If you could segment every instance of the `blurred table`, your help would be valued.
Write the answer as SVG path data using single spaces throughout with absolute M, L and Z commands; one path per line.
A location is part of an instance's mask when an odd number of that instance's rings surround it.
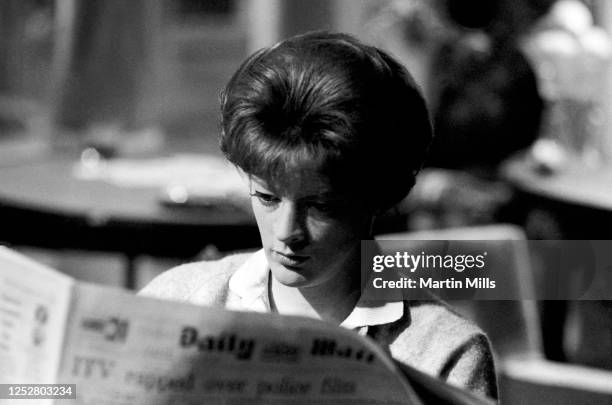
M 591 168 L 578 162 L 566 166 L 554 172 L 547 171 L 525 156 L 516 156 L 502 165 L 501 177 L 516 189 L 516 211 L 520 211 L 518 223 L 525 227 L 529 239 L 612 240 L 612 165 Z M 575 362 L 591 366 L 611 368 L 612 364 L 609 355 L 612 344 L 610 338 L 612 331 L 612 307 L 608 301 L 545 301 L 541 303 L 542 317 L 542 330 L 544 339 L 546 356 L 553 360 Z M 569 352 L 566 337 L 569 330 L 572 330 L 574 346 Z
M 72 173 L 76 160 L 74 156 L 36 157 L 33 161 L 0 166 L 0 241 L 10 244 L 57 249 L 76 249 L 123 253 L 128 259 L 126 286 L 133 287 L 135 280 L 134 258 L 140 255 L 149 255 L 158 257 L 193 258 L 210 243 L 221 251 L 253 248 L 261 243 L 255 222 L 250 213 L 228 205 L 200 207 L 180 207 L 168 206 L 160 203 L 161 191 L 157 188 L 128 188 L 115 186 L 106 182 L 77 179 Z
M 590 168 L 578 163 L 569 164 L 565 167 L 554 172 L 547 171 L 538 166 L 530 159 L 524 156 L 518 156 L 504 163 L 501 170 L 501 177 L 511 185 L 517 192 L 523 206 L 530 211 L 541 209 L 551 214 L 558 221 L 560 235 L 542 235 L 546 237 L 554 236 L 565 239 L 612 239 L 612 219 L 612 166 Z

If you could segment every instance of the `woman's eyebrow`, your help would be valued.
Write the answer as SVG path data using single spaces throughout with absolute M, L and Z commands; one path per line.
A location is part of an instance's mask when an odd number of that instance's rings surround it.
M 324 192 L 302 196 L 297 199 L 301 200 L 305 200 L 310 201 L 314 200 L 337 201 L 341 201 L 345 199 L 343 197 L 332 191 L 326 191 Z
M 312 194 L 302 195 L 298 195 L 296 199 L 298 201 L 322 201 L 320 200 L 329 201 L 339 201 L 346 200 L 342 196 L 330 189 L 325 189 L 320 192 L 316 192 Z M 280 196 L 286 194 L 281 191 L 283 190 L 278 190 L 274 187 L 269 186 L 266 182 L 256 179 L 252 179 L 249 185 L 250 192 L 257 192 L 267 194 L 272 194 Z M 255 188 L 260 189 L 255 191 Z
M 249 189 L 251 189 L 255 187 L 266 190 L 268 192 L 272 192 L 273 190 L 269 187 L 267 183 L 253 179 L 251 179 L 251 181 L 249 183 Z

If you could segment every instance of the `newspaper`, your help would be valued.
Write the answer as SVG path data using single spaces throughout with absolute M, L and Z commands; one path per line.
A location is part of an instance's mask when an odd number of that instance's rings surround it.
M 75 384 L 76 399 L 39 399 L 32 402 L 38 404 L 203 404 L 423 404 L 405 375 L 378 345 L 352 331 L 311 319 L 207 308 L 137 296 L 127 291 L 78 282 L 58 272 L 38 264 L 8 249 L 0 247 L 0 384 Z M 12 403 L 10 399 L 0 399 L 0 404 Z

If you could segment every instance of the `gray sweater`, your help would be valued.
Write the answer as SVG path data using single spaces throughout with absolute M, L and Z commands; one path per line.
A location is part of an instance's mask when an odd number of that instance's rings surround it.
M 440 301 L 404 301 L 404 312 L 400 319 L 388 323 L 366 327 L 366 333 L 384 347 L 388 348 L 393 358 L 426 373 L 437 377 L 463 389 L 491 398 L 497 398 L 497 387 L 493 360 L 488 339 L 478 327 L 454 313 Z M 219 261 L 199 262 L 180 266 L 163 273 L 157 277 L 141 291 L 142 295 L 184 302 L 199 305 L 235 308 L 237 299 L 229 288 L 229 281 L 234 272 L 249 258 L 248 254 L 229 256 Z

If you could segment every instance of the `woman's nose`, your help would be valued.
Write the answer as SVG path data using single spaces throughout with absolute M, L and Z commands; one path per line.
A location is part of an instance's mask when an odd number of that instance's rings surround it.
M 304 219 L 300 214 L 298 207 L 293 202 L 284 202 L 281 206 L 276 219 L 274 228 L 275 236 L 278 240 L 288 245 L 299 243 L 305 241 L 306 237 L 306 233 L 304 225 Z

